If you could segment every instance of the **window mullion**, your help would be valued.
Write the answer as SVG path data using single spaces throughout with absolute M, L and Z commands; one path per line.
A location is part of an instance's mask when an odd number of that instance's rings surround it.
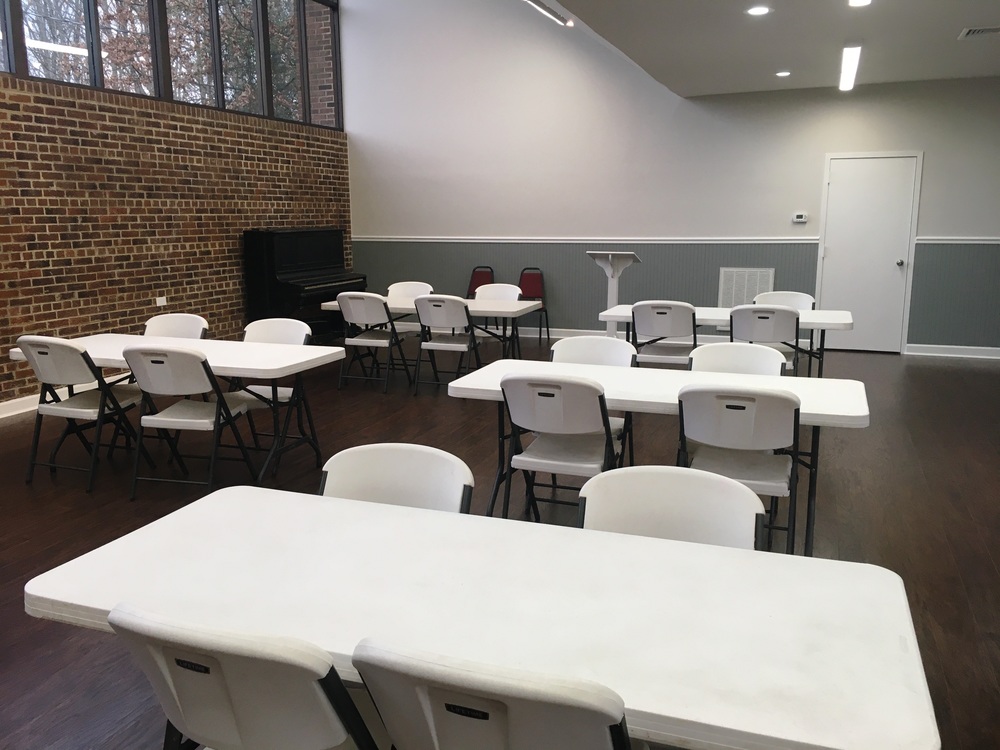
M 86 32 L 88 38 L 89 62 L 91 85 L 98 88 L 104 88 L 104 79 L 102 51 L 99 26 L 97 0 L 84 0 Z
M 301 73 L 301 92 L 302 122 L 311 123 L 312 119 L 309 83 L 309 52 L 307 36 L 306 3 L 314 0 L 296 0 L 296 11 L 299 41 L 299 65 Z
M 218 0 L 208 0 L 209 10 L 209 17 L 211 28 L 212 58 L 216 92 L 216 107 L 224 109 L 226 105 L 225 98 L 223 70 L 221 50 L 222 46 L 221 42 L 219 16 L 219 7 Z
M 8 14 L 7 18 L 8 28 L 4 30 L 6 39 L 10 39 L 7 43 L 8 60 L 10 69 L 14 74 L 25 77 L 29 75 L 27 51 L 24 29 L 24 24 L 21 0 L 9 0 L 7 6 Z
M 149 17 L 150 41 L 152 54 L 154 90 L 156 98 L 165 99 L 173 99 L 172 76 L 170 61 L 170 55 L 166 0 L 149 0 L 148 6 Z
M 258 85 L 263 115 L 274 118 L 271 52 L 267 0 L 255 0 L 256 38 L 258 53 Z

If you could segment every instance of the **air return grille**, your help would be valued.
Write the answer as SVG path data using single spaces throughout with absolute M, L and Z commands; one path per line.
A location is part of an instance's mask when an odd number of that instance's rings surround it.
M 1000 35 L 1000 26 L 994 26 L 992 27 L 987 27 L 967 28 L 962 31 L 958 38 L 960 40 L 972 38 L 977 38 L 990 35 Z

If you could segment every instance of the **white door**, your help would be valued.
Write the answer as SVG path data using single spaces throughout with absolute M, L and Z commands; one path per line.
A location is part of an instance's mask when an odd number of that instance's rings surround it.
M 915 227 L 920 155 L 875 155 L 827 156 L 827 181 L 820 254 L 818 308 L 851 311 L 855 330 L 844 332 L 828 331 L 826 345 L 832 348 L 900 353 L 903 345 L 908 279 Z

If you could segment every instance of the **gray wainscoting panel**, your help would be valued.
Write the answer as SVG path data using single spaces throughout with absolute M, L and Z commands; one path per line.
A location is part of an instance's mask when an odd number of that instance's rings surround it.
M 642 261 L 623 271 L 619 288 L 619 301 L 625 303 L 645 299 L 676 299 L 703 306 L 717 305 L 720 267 L 775 267 L 775 289 L 814 292 L 818 249 L 816 242 L 788 243 L 658 243 L 503 242 L 370 240 L 353 238 L 354 269 L 368 275 L 368 290 L 383 293 L 390 282 L 418 279 L 432 284 L 437 292 L 465 296 L 471 270 L 476 265 L 492 266 L 497 282 L 517 283 L 522 267 L 537 266 L 543 271 L 551 328 L 598 330 L 604 328 L 597 316 L 607 305 L 607 277 L 586 253 L 590 250 L 634 251 Z M 534 327 L 536 318 L 532 314 L 525 323 Z
M 987 244 L 917 243 L 915 250 L 907 340 L 911 344 L 983 347 L 1000 347 L 1000 243 Z

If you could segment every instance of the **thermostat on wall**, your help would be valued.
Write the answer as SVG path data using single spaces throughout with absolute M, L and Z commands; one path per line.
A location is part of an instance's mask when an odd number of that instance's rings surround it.
M 793 214 L 793 223 L 807 223 L 808 219 L 808 214 L 805 212 L 797 212 Z

